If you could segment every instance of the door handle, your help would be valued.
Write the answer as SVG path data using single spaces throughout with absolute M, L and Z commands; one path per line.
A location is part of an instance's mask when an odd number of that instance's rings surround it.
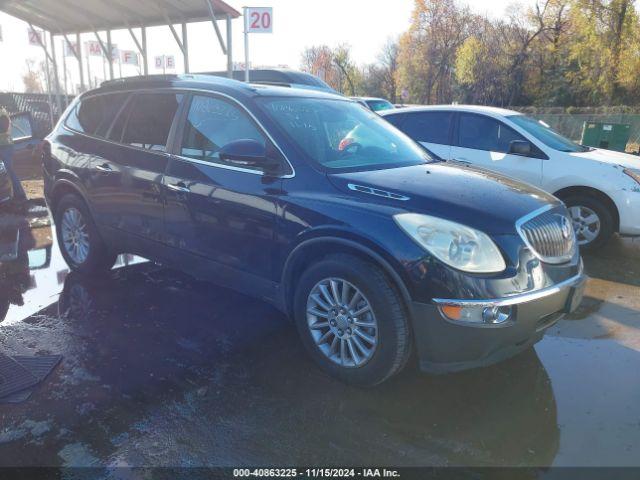
M 166 185 L 168 189 L 175 191 L 184 193 L 188 193 L 190 192 L 190 188 L 186 186 L 183 182 L 179 182 L 175 184 L 168 184 Z
M 111 172 L 114 170 L 107 164 L 105 163 L 101 165 L 97 165 L 95 168 L 100 171 L 103 172 Z

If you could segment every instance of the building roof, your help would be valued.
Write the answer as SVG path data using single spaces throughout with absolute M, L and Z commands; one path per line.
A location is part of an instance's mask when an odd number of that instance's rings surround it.
M 459 105 L 445 104 L 443 105 L 415 106 L 386 111 L 381 113 L 383 116 L 411 112 L 415 112 L 435 110 L 457 111 L 468 112 L 483 113 L 492 116 L 500 116 L 517 115 L 519 112 L 512 110 L 495 107 L 478 105 Z
M 96 0 L 0 0 L 0 10 L 40 28 L 56 34 L 65 33 L 79 33 L 104 30 L 114 30 L 132 27 L 166 25 L 170 23 L 186 23 L 210 20 L 210 12 L 207 2 L 211 2 L 215 15 L 222 17 L 228 15 L 232 18 L 240 17 L 240 13 L 222 0 Z

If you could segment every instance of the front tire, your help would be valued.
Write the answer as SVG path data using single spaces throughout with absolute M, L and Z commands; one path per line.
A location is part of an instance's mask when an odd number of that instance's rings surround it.
M 74 194 L 68 194 L 61 199 L 57 206 L 54 218 L 56 226 L 56 233 L 59 246 L 64 259 L 71 269 L 85 274 L 106 272 L 115 264 L 116 255 L 108 251 L 101 237 L 86 205 L 80 197 Z
M 614 222 L 612 214 L 607 206 L 602 203 L 599 199 L 586 195 L 579 194 L 566 197 L 564 201 L 569 211 L 580 248 L 586 251 L 592 250 L 603 246 L 613 234 L 614 230 Z
M 402 298 L 382 270 L 373 264 L 350 255 L 341 254 L 328 256 L 310 267 L 301 275 L 295 295 L 294 304 L 295 321 L 303 343 L 312 357 L 321 368 L 333 376 L 347 383 L 368 386 L 379 384 L 400 371 L 406 364 L 411 352 L 411 344 L 409 321 Z

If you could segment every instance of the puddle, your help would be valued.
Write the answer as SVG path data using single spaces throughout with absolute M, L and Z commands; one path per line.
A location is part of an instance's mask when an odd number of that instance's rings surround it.
M 640 465 L 640 325 L 639 288 L 624 275 L 599 269 L 598 262 L 634 267 L 640 244 L 622 244 L 619 255 L 629 255 L 631 259 L 616 257 L 616 250 L 606 250 L 607 258 L 586 258 L 587 270 L 598 275 L 588 284 L 586 301 L 574 315 L 554 326 L 536 348 L 510 360 L 488 368 L 443 376 L 427 376 L 411 368 L 382 386 L 372 389 L 351 388 L 321 373 L 305 354 L 292 325 L 278 312 L 264 303 L 129 256 L 120 257 L 118 267 L 106 279 L 93 280 L 69 273 L 48 227 L 27 227 L 15 262 L 3 263 L 0 270 L 0 348 L 7 354 L 61 353 L 65 359 L 27 403 L 3 408 L 0 435 L 0 465 L 87 465 L 196 466 L 289 464 L 356 465 L 492 465 L 537 466 Z M 38 449 L 24 447 L 36 438 Z

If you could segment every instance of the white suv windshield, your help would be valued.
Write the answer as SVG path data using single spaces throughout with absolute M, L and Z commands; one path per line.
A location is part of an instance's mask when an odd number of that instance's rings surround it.
M 391 168 L 425 163 L 432 160 L 426 151 L 390 124 L 371 111 L 354 102 L 338 100 L 313 98 L 274 98 L 266 97 L 259 100 L 266 112 L 297 146 L 313 161 L 325 169 L 333 171 L 344 171 Z
M 549 147 L 564 152 L 584 152 L 590 148 L 579 145 L 556 132 L 536 119 L 522 115 L 513 115 L 506 117 L 517 125 L 522 128 Z

